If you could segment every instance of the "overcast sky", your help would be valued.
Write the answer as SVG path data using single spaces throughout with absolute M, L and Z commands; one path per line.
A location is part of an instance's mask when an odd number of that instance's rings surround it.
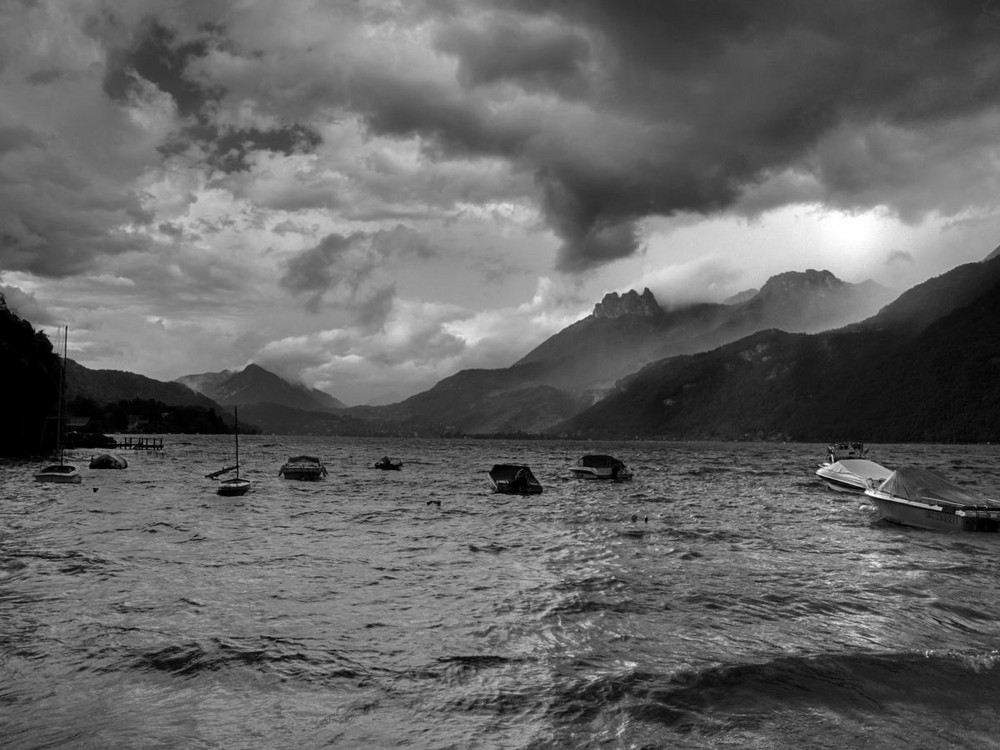
M 785 271 L 826 268 L 847 282 L 873 279 L 898 290 L 988 254 L 1000 241 L 1000 6 L 993 0 L 711 0 L 5 0 L 0 6 L 0 287 L 11 306 L 40 329 L 70 326 L 69 356 L 87 367 L 130 370 L 161 379 L 241 367 L 252 361 L 354 404 L 409 396 L 463 368 L 508 366 L 546 338 L 588 313 L 607 291 L 650 288 L 665 308 L 696 300 L 719 301 Z

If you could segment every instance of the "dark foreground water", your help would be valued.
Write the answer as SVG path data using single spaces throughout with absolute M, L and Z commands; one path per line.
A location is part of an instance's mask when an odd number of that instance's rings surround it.
M 205 474 L 231 461 L 229 439 L 167 437 L 164 453 L 132 454 L 126 471 L 90 471 L 87 451 L 73 454 L 85 477 L 81 485 L 36 485 L 30 464 L 0 464 L 0 745 L 4 748 L 975 748 L 1000 747 L 1000 535 L 946 535 L 882 523 L 863 498 L 832 493 L 812 474 L 824 455 L 823 445 L 420 441 L 253 437 L 241 441 L 244 471 L 256 484 L 244 498 L 219 498 Z M 1000 488 L 996 446 L 872 446 L 872 458 L 887 466 L 925 465 L 995 498 Z M 502 460 L 528 462 L 547 489 L 531 499 L 491 494 L 486 470 Z M 606 451 L 622 457 L 637 473 L 631 483 L 607 484 L 571 479 L 566 469 L 583 453 Z M 282 461 L 294 453 L 316 453 L 331 471 L 320 484 L 278 479 Z M 405 459 L 402 472 L 382 472 L 367 468 L 385 452 Z

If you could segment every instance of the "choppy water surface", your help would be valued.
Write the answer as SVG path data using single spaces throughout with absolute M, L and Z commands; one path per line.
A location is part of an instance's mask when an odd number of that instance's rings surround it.
M 228 438 L 167 436 L 164 453 L 130 454 L 126 471 L 90 471 L 87 451 L 73 454 L 85 477 L 80 486 L 37 485 L 30 464 L 0 464 L 0 743 L 5 748 L 65 747 L 764 748 L 997 747 L 1000 736 L 1000 535 L 948 535 L 885 525 L 863 498 L 830 492 L 812 474 L 825 453 L 822 445 L 429 441 L 377 441 L 256 436 L 241 439 L 243 474 L 256 482 L 243 498 L 220 498 L 204 475 L 231 461 Z M 994 498 L 1000 491 L 996 446 L 872 446 L 872 459 L 891 467 L 910 463 L 930 467 Z M 540 497 L 492 495 L 486 472 L 494 462 L 527 462 L 547 489 Z M 574 480 L 567 471 L 580 454 L 614 452 L 635 470 L 635 481 L 618 484 Z M 284 459 L 299 452 L 319 455 L 331 473 L 322 483 L 292 482 L 276 476 Z M 384 452 L 406 461 L 400 473 L 368 469 Z

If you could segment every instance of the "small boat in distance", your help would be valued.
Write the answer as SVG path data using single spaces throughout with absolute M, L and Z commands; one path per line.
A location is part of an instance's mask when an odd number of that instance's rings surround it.
M 880 483 L 886 479 L 892 474 L 891 470 L 873 461 L 866 459 L 843 459 L 832 463 L 821 464 L 815 473 L 831 489 L 836 491 L 863 494 L 871 482 Z
M 632 472 L 622 461 L 610 455 L 598 454 L 585 455 L 578 460 L 577 464 L 569 469 L 575 477 L 587 479 L 606 479 L 618 481 L 630 480 L 633 476 Z
M 59 463 L 46 466 L 34 474 L 34 481 L 48 483 L 80 483 L 82 479 L 76 466 L 64 463 L 63 428 L 63 410 L 65 398 L 65 365 L 67 353 L 68 337 L 68 325 L 64 330 L 64 345 L 60 368 L 58 408 L 56 426 L 56 452 L 59 458 Z
M 497 464 L 490 469 L 489 476 L 495 492 L 507 494 L 539 494 L 543 492 L 543 487 L 534 476 L 528 466 L 517 464 Z
M 884 481 L 877 485 L 873 482 L 864 494 L 873 500 L 882 518 L 897 524 L 936 531 L 971 531 L 994 532 L 1000 531 L 1000 502 L 982 497 L 946 479 L 933 471 L 912 467 L 898 468 Z
M 403 464 L 402 460 L 394 458 L 390 458 L 389 456 L 384 456 L 373 464 L 373 468 L 384 470 L 400 470 Z
M 117 454 L 106 453 L 102 453 L 91 457 L 89 468 L 94 469 L 125 469 L 128 465 L 128 461 L 123 457 Z
M 292 480 L 315 481 L 327 476 L 327 469 L 317 456 L 301 455 L 289 458 L 279 471 L 279 476 Z
M 835 443 L 828 446 L 827 453 L 828 463 L 834 463 L 842 459 L 851 458 L 866 458 L 869 449 L 861 442 L 853 441 Z
M 217 494 L 223 496 L 236 496 L 245 494 L 250 488 L 251 484 L 250 480 L 239 477 L 239 444 L 238 435 L 239 431 L 238 422 L 238 413 L 236 407 L 234 407 L 234 427 L 235 449 L 235 465 L 231 467 L 226 467 L 216 472 L 206 475 L 209 478 L 215 478 L 234 469 L 236 473 L 235 477 L 220 481 L 217 487 Z

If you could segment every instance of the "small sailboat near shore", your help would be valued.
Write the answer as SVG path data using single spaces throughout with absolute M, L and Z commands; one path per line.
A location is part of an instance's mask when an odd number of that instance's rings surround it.
M 206 478 L 214 479 L 235 469 L 235 476 L 220 481 L 216 491 L 219 496 L 236 496 L 245 494 L 251 487 L 251 480 L 239 477 L 239 442 L 238 411 L 234 406 L 235 465 L 221 469 L 206 475 Z
M 34 474 L 35 481 L 50 483 L 80 483 L 82 479 L 76 466 L 65 463 L 62 431 L 63 427 L 63 415 L 65 396 L 65 365 L 67 353 L 68 333 L 68 327 L 64 327 L 63 353 L 61 362 L 59 382 L 59 395 L 56 428 L 56 451 L 59 460 L 57 464 L 49 464 Z

